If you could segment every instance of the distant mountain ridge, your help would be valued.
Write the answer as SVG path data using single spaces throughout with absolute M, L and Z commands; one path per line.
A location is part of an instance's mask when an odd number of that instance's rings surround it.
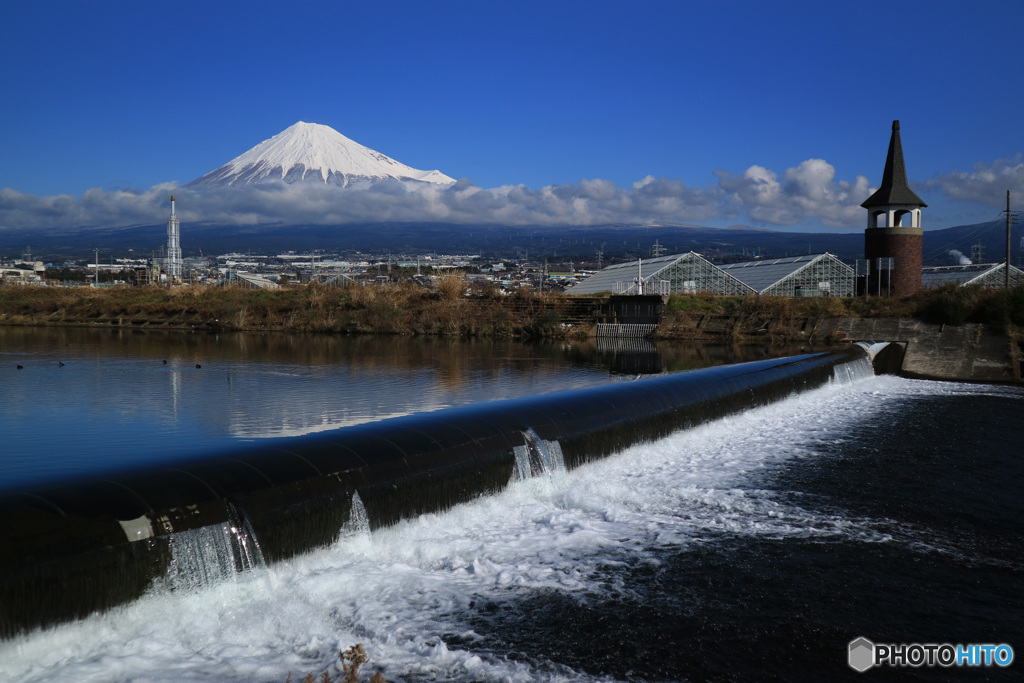
M 591 261 L 600 249 L 607 263 L 613 259 L 649 258 L 651 248 L 657 241 L 666 255 L 691 251 L 731 261 L 749 260 L 754 253 L 768 258 L 828 252 L 849 263 L 864 256 L 864 231 L 806 233 L 700 227 L 638 226 L 628 225 L 554 226 L 466 225 L 441 223 L 393 222 L 334 225 L 263 224 L 257 231 L 250 226 L 190 223 L 182 228 L 182 249 L 186 256 L 244 250 L 273 253 L 283 250 L 331 250 L 370 253 L 400 252 L 475 253 L 500 261 L 520 252 L 536 259 Z M 94 249 L 147 251 L 166 242 L 166 222 L 104 229 L 94 228 L 48 234 L 32 230 L 5 232 L 4 245 L 32 244 L 32 252 L 47 261 L 92 257 Z M 985 263 L 998 262 L 1004 258 L 1005 232 L 1002 220 L 924 232 L 924 265 L 954 265 L 959 261 L 948 253 L 954 249 L 970 255 L 973 245 L 982 243 Z M 1019 251 L 1020 229 L 1014 232 L 1013 264 L 1024 265 L 1024 251 Z
M 413 168 L 351 140 L 329 126 L 300 121 L 218 168 L 188 183 L 185 187 L 196 190 L 221 187 L 239 187 L 268 182 L 283 182 L 288 183 L 307 182 L 344 187 L 360 184 L 370 184 L 387 179 L 431 183 L 443 185 L 452 184 L 455 180 L 437 170 L 424 171 Z

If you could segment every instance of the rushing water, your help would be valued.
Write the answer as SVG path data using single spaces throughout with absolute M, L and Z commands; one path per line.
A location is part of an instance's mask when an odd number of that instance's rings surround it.
M 921 679 L 1013 680 L 1022 665 L 978 670 L 878 669 L 859 675 L 846 665 L 846 643 L 860 635 L 877 642 L 1007 643 L 1024 652 L 1024 529 L 1022 442 L 1024 389 L 879 377 L 843 382 L 670 436 L 568 472 L 558 466 L 558 445 L 527 436 L 514 481 L 501 494 L 374 531 L 359 512 L 334 546 L 267 567 L 256 558 L 239 572 L 224 571 L 225 556 L 215 553 L 202 566 L 218 568 L 214 580 L 155 587 L 145 598 L 116 610 L 0 643 L 0 681 L 278 681 L 326 671 L 338 676 L 337 651 L 361 642 L 377 668 L 391 681 L 748 680 Z M 213 433 L 193 443 L 227 443 L 264 434 L 221 435 L 224 425 L 257 424 L 279 434 L 285 412 L 269 409 L 309 392 L 305 414 L 333 410 L 331 389 L 355 370 L 323 368 L 299 356 L 292 367 L 305 380 L 255 401 L 264 417 L 221 421 L 225 413 L 245 413 L 240 391 L 218 389 L 233 362 L 244 376 L 247 362 L 226 355 L 186 373 L 193 357 L 167 358 L 185 376 L 176 405 L 185 431 L 204 425 Z M 477 377 L 514 384 L 524 393 L 623 379 L 599 364 L 538 360 L 544 352 L 532 350 L 531 368 L 517 378 L 517 360 L 485 371 L 470 359 L 442 374 L 439 363 L 379 364 L 381 374 L 416 374 L 458 376 L 429 408 L 496 397 L 470 390 Z M 193 561 L 214 546 L 231 548 L 251 541 L 239 524 L 182 543 L 183 561 Z M 167 420 L 168 398 L 151 396 L 140 409 L 157 422 Z M 160 348 L 135 375 L 167 377 Z M 144 362 L 121 346 L 121 353 L 97 353 L 96 364 Z M 7 414 L 19 404 L 3 398 L 4 442 L 17 422 Z M 107 403 L 94 419 L 132 424 Z M 203 415 L 197 392 L 208 402 L 230 402 Z M 46 368 L 59 383 L 72 363 Z M 53 350 L 32 356 L 57 365 Z M 99 390 L 91 399 L 122 405 Z M 261 372 L 259 354 L 252 354 L 253 373 Z M 471 359 L 472 345 L 452 355 Z M 6 346 L 0 364 L 14 361 Z M 29 364 L 14 381 L 27 381 Z

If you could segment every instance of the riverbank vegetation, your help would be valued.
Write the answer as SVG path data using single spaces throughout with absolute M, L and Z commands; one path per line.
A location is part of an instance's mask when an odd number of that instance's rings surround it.
M 496 290 L 466 296 L 466 283 L 462 277 L 454 275 L 440 279 L 429 289 L 408 281 L 397 284 L 337 287 L 319 285 L 293 286 L 272 290 L 195 286 L 169 288 L 116 286 L 107 288 L 0 286 L 0 325 L 107 325 L 146 328 L 169 328 L 253 331 L 261 330 L 361 334 L 409 334 L 496 337 L 553 337 L 563 333 L 561 312 L 570 307 L 567 298 L 550 293 L 538 294 L 527 292 L 506 297 Z
M 383 285 L 332 287 L 320 285 L 291 286 L 276 290 L 191 286 L 173 288 L 116 286 L 103 288 L 0 285 L 0 325 L 74 325 L 146 328 L 305 332 L 344 334 L 396 334 L 514 338 L 551 338 L 585 336 L 594 325 L 594 299 L 525 290 L 511 295 L 496 290 L 468 290 L 466 280 L 457 274 L 436 280 L 432 289 L 411 282 Z M 657 335 L 662 338 L 742 338 L 747 336 L 795 339 L 805 336 L 809 324 L 829 318 L 914 318 L 937 324 L 981 323 L 1014 335 L 1024 328 L 1024 287 L 1009 290 L 949 286 L 899 298 L 795 298 L 752 296 L 677 295 L 670 297 Z
M 665 317 L 657 333 L 663 337 L 684 337 L 703 326 L 727 326 L 731 336 L 758 335 L 784 339 L 797 339 L 816 321 L 839 318 L 911 318 L 938 325 L 986 324 L 996 331 L 1018 335 L 1024 328 L 1024 288 L 1000 289 L 948 285 L 939 288 L 922 290 L 909 297 L 834 298 L 830 297 L 797 298 L 756 296 L 736 297 L 707 295 L 674 296 L 669 299 Z

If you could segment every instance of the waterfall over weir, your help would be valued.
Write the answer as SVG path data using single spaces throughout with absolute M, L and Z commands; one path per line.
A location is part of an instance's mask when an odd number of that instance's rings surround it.
M 171 555 L 165 579 L 168 586 L 173 590 L 190 590 L 213 585 L 222 581 L 236 579 L 265 569 L 266 563 L 254 532 L 248 521 L 233 513 L 231 519 L 223 523 L 172 534 L 168 539 Z
M 523 481 L 530 478 L 543 475 L 552 476 L 553 474 L 565 472 L 564 458 L 560 445 L 557 441 L 547 441 L 539 437 L 531 427 L 522 434 L 526 444 L 519 446 L 515 446 L 513 450 L 515 465 L 513 476 L 513 481 Z
M 842 350 L 719 367 L 597 387 L 399 417 L 306 436 L 262 442 L 242 451 L 95 479 L 0 495 L 0 638 L 39 626 L 76 618 L 132 600 L 155 585 L 184 590 L 259 570 L 263 564 L 333 543 L 341 534 L 358 534 L 501 490 L 514 480 L 546 476 L 713 419 L 761 405 L 835 381 L 845 382 L 872 369 L 866 350 L 855 345 Z

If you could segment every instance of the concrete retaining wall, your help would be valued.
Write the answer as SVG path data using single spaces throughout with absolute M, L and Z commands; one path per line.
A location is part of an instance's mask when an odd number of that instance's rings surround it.
M 822 323 L 818 333 L 849 342 L 864 341 L 887 341 L 900 343 L 906 349 L 898 374 L 909 377 L 956 381 L 994 382 L 1021 382 L 1021 349 L 1009 336 L 993 332 L 989 327 L 977 324 L 955 326 L 930 324 L 911 319 L 833 319 Z

